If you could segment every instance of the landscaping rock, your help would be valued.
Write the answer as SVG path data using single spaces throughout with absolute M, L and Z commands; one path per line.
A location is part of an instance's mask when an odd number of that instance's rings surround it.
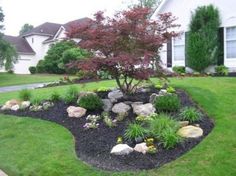
M 203 130 L 201 128 L 193 126 L 190 125 L 190 126 L 183 127 L 177 132 L 179 136 L 180 135 L 181 137 L 188 138 L 197 138 L 202 136 L 203 134 Z
M 153 104 L 157 97 L 161 95 L 154 93 L 150 96 L 149 101 L 149 102 Z
M 9 176 L 1 170 L 0 171 L 0 176 Z
M 15 105 L 11 107 L 11 110 L 13 111 L 17 111 L 21 108 L 20 107 L 19 105 Z
M 126 104 L 121 102 L 122 103 L 115 104 L 112 109 L 112 112 L 119 114 L 127 113 L 131 108 L 128 104 L 127 106 Z
M 20 105 L 20 101 L 13 99 L 8 101 L 3 105 L 4 106 L 0 109 L 3 110 L 10 110 L 13 106 L 18 105 Z
M 132 108 L 135 108 L 136 106 L 143 105 L 143 102 L 133 102 L 131 105 Z
M 110 99 L 102 99 L 103 105 L 103 109 L 106 113 L 107 112 L 111 111 L 113 104 Z
M 71 106 L 67 108 L 68 116 L 71 117 L 79 118 L 85 115 L 87 111 L 87 110 L 81 107 L 80 107 Z
M 136 144 L 135 149 L 134 147 L 134 151 L 139 152 L 145 154 L 147 153 L 148 149 L 148 148 L 146 144 L 147 143 L 139 143 L 141 144 Z
M 32 105 L 34 106 L 30 106 L 29 110 L 30 108 L 30 111 L 34 111 L 35 112 L 43 110 L 43 107 L 42 106 Z
M 20 107 L 22 108 L 20 109 L 25 109 L 29 107 L 30 107 L 31 102 L 29 101 L 24 101 L 22 102 Z
M 119 144 L 115 146 L 114 146 L 111 151 L 110 153 L 116 155 L 127 155 L 131 153 L 131 151 L 132 153 L 134 149 L 130 147 L 126 144 Z
M 48 102 L 44 102 L 42 106 L 44 110 L 48 110 L 49 108 L 54 106 L 54 103 L 50 102 L 46 101 Z
M 148 104 L 134 105 L 133 108 L 133 112 L 138 115 L 144 116 L 148 116 L 154 113 L 155 113 L 156 109 L 154 107 L 151 103 L 146 103 Z
M 159 95 L 166 95 L 167 94 L 167 90 L 166 89 L 162 89 L 159 91 Z
M 115 100 L 117 100 L 123 97 L 124 96 L 122 92 L 119 90 L 114 90 L 109 93 L 108 94 L 108 98 L 114 101 Z
M 184 127 L 189 125 L 189 121 L 179 121 L 180 127 Z

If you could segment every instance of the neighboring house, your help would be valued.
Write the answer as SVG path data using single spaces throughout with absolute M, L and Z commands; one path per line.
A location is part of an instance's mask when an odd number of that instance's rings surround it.
M 151 18 L 155 18 L 158 13 L 162 13 L 171 12 L 174 16 L 178 18 L 176 23 L 182 26 L 177 30 L 185 33 L 181 36 L 168 42 L 162 49 L 160 55 L 161 55 L 161 59 L 163 63 L 166 67 L 170 68 L 174 66 L 185 66 L 186 52 L 185 53 L 186 44 L 185 46 L 186 40 L 186 34 L 188 31 L 191 18 L 191 13 L 195 11 L 196 8 L 200 6 L 212 4 L 219 9 L 221 20 L 221 26 L 219 30 L 219 34 L 221 43 L 221 48 L 220 48 L 222 55 L 219 61 L 219 64 L 223 64 L 231 69 L 229 71 L 236 71 L 236 13 L 235 9 L 236 5 L 236 0 L 163 0 L 159 7 Z
M 12 44 L 16 49 L 18 53 L 18 62 L 15 64 L 13 69 L 15 73 L 20 74 L 29 74 L 29 67 L 32 66 L 36 66 L 39 60 L 42 60 L 46 54 L 50 46 L 54 43 L 61 40 L 66 39 L 66 33 L 70 28 L 70 27 L 84 24 L 88 23 L 92 20 L 88 18 L 83 18 L 73 21 L 69 22 L 65 24 L 61 24 L 51 23 L 47 22 L 34 28 L 28 32 L 27 32 L 20 36 L 10 36 L 4 35 L 4 39 Z M 4 71 L 3 67 L 0 71 Z M 77 43 L 80 40 L 76 40 Z

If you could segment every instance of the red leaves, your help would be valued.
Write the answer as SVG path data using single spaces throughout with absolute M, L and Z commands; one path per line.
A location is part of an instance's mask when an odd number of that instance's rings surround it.
M 73 38 L 78 38 L 82 39 L 80 46 L 94 53 L 94 56 L 81 62 L 77 65 L 81 70 L 96 72 L 94 71 L 104 70 L 109 72 L 114 78 L 118 79 L 122 76 L 132 78 L 130 79 L 147 80 L 150 76 L 154 74 L 154 70 L 149 66 L 154 63 L 157 62 L 155 57 L 165 42 L 172 37 L 177 35 L 172 29 L 179 26 L 173 23 L 177 19 L 171 15 L 171 13 L 162 14 L 158 15 L 157 20 L 153 21 L 148 18 L 150 11 L 148 8 L 137 7 L 129 10 L 117 13 L 113 19 L 105 18 L 103 12 L 98 12 L 94 15 L 96 19 L 85 25 L 77 26 L 72 27 L 68 33 L 68 37 Z

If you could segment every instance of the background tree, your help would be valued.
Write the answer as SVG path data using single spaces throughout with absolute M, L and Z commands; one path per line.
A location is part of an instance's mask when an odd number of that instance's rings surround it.
M 72 27 L 68 33 L 68 37 L 75 38 L 80 38 L 83 42 L 79 45 L 85 49 L 96 54 L 89 58 L 73 64 L 72 65 L 84 71 L 96 72 L 99 71 L 106 71 L 115 79 L 120 89 L 125 93 L 133 92 L 142 81 L 149 79 L 151 75 L 154 75 L 155 71 L 151 65 L 156 63 L 158 72 L 161 68 L 159 63 L 156 59 L 160 49 L 167 40 L 177 35 L 178 34 L 170 30 L 179 25 L 173 24 L 176 18 L 171 15 L 171 13 L 161 14 L 157 15 L 157 20 L 152 21 L 146 17 L 151 13 L 149 8 L 136 7 L 129 10 L 117 13 L 114 18 L 105 18 L 102 11 L 95 14 L 95 20 L 91 21 L 90 24 L 86 24 Z M 137 79 L 137 83 L 133 81 Z
M 14 47 L 9 43 L 3 40 L 3 30 L 4 26 L 2 24 L 4 20 L 4 16 L 1 6 L 0 8 L 0 67 L 4 66 L 6 70 L 11 70 L 13 68 L 13 64 L 17 62 L 17 53 Z
M 213 6 L 214 5 L 210 5 L 208 6 L 204 6 L 198 7 L 194 13 L 192 15 L 191 21 L 189 26 L 190 30 L 188 34 L 187 45 L 187 65 L 191 68 L 195 70 L 200 72 L 204 71 L 204 69 L 211 65 L 216 64 L 217 62 L 219 43 L 218 31 L 220 26 L 220 20 L 219 13 L 218 9 Z
M 31 25 L 27 23 L 25 24 L 21 27 L 20 33 L 19 31 L 19 35 L 21 35 L 33 29 L 34 28 L 33 25 Z

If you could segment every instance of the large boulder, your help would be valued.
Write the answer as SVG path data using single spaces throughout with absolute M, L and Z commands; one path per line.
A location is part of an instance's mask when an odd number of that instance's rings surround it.
M 19 105 L 15 105 L 11 107 L 11 110 L 13 111 L 17 111 L 21 108 L 20 107 Z
M 115 104 L 112 108 L 112 112 L 119 114 L 124 114 L 128 112 L 131 108 L 130 106 L 126 104 L 121 102 L 122 103 Z
M 190 126 L 186 126 L 179 129 L 177 133 L 179 135 L 182 137 L 187 138 L 197 138 L 202 136 L 203 134 L 203 130 L 199 127 L 197 127 L 189 125 Z
M 130 147 L 126 144 L 119 144 L 115 146 L 114 146 L 111 151 L 110 153 L 116 155 L 127 155 L 131 153 L 131 151 L 132 153 L 134 149 Z
M 79 118 L 85 115 L 87 111 L 87 110 L 81 107 L 80 107 L 71 106 L 67 108 L 68 116 L 71 117 Z
M 145 154 L 148 152 L 148 148 L 146 144 L 147 143 L 139 143 L 141 144 L 136 144 L 135 148 L 134 146 L 134 151 L 139 152 Z
M 124 96 L 122 92 L 119 90 L 114 90 L 108 93 L 108 98 L 111 99 L 112 102 L 116 102 L 116 101 Z
M 155 113 L 156 109 L 154 107 L 151 103 L 146 103 L 148 104 L 139 104 L 139 105 L 137 104 L 132 106 L 133 108 L 133 112 L 138 115 L 144 116 L 148 116 L 154 113 Z
M 103 105 L 103 109 L 106 113 L 107 112 L 111 111 L 113 104 L 110 99 L 102 99 Z
M 20 102 L 20 101 L 13 99 L 8 101 L 2 106 L 1 110 L 10 110 L 13 106 L 22 104 Z

